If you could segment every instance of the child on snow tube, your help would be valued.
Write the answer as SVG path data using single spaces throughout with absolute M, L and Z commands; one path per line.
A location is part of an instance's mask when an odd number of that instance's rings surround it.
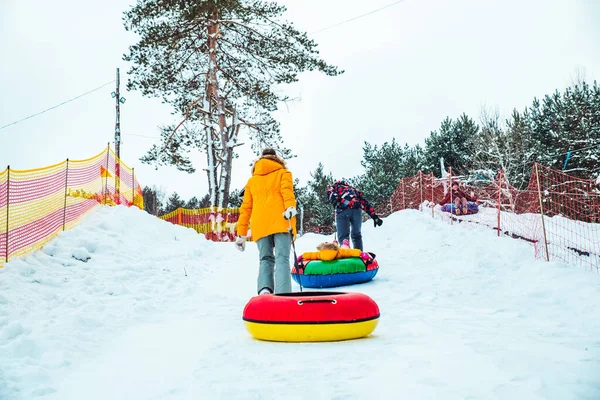
M 442 207 L 442 211 L 455 213 L 457 215 L 464 215 L 478 213 L 478 207 L 474 193 L 470 196 L 464 193 L 459 187 L 458 183 L 456 181 L 452 183 L 451 188 L 446 195 L 443 200 L 439 203 Z M 450 201 L 452 197 L 453 202 L 451 205 Z M 471 204 L 469 208 L 469 203 Z
M 478 205 L 476 202 L 472 201 L 468 201 L 467 204 L 467 213 L 462 212 L 464 213 L 462 214 L 476 214 L 478 211 Z M 446 212 L 455 213 L 456 211 L 456 205 L 454 204 L 444 204 L 441 209 L 441 211 Z
M 343 245 L 340 247 L 337 242 L 326 242 L 322 243 L 317 246 L 318 252 L 305 252 L 298 256 L 297 259 L 299 267 L 302 268 L 306 265 L 306 263 L 312 260 L 322 260 L 327 261 L 348 258 L 359 257 L 367 265 L 375 258 L 370 254 L 359 249 L 350 249 L 348 240 L 344 240 Z

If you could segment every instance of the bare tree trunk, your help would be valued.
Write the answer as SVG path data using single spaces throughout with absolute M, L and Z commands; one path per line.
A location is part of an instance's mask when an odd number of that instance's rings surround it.
M 206 97 L 205 107 L 208 104 L 209 118 L 209 127 L 207 130 L 207 154 L 209 189 L 211 206 L 220 205 L 220 192 L 217 183 L 217 164 L 215 144 L 214 140 L 217 135 L 213 126 L 213 119 L 214 111 L 213 102 L 217 101 L 217 114 L 222 110 L 218 95 L 217 64 L 216 54 L 217 48 L 217 43 L 216 39 L 218 32 L 218 11 L 215 7 L 213 14 L 213 19 L 207 27 L 208 33 L 207 37 L 209 58 L 209 67 L 207 76 Z M 223 126 L 219 114 L 219 133 L 221 135 Z
M 213 102 L 217 107 L 216 111 L 218 123 L 218 133 L 209 142 L 209 153 L 212 149 L 213 155 L 217 154 L 215 147 L 215 141 L 220 141 L 219 146 L 219 157 L 218 161 L 213 158 L 214 175 L 215 183 L 215 199 L 211 193 L 211 204 L 220 207 L 226 207 L 228 204 L 228 185 L 231 168 L 231 164 L 233 157 L 229 153 L 233 150 L 228 147 L 228 133 L 224 98 L 220 97 L 217 73 L 218 66 L 217 61 L 217 38 L 219 34 L 218 11 L 216 7 L 213 12 L 213 19 L 208 27 L 209 69 L 208 74 L 207 97 L 212 106 Z M 216 182 L 217 170 L 217 162 L 221 169 L 219 176 L 218 187 Z M 213 113 L 211 108 L 210 114 L 212 118 Z M 230 129 L 234 130 L 233 125 Z
M 240 126 L 237 120 L 236 110 L 234 110 L 231 124 L 225 131 L 229 133 L 224 137 L 227 139 L 222 151 L 222 163 L 221 168 L 220 183 L 219 185 L 223 192 L 223 201 L 221 207 L 227 207 L 229 204 L 229 196 L 231 181 L 231 174 L 233 159 L 233 154 L 239 132 Z
M 229 147 L 227 141 L 221 152 L 223 161 L 221 166 L 219 186 L 222 194 L 222 200 L 221 207 L 227 207 L 229 202 L 229 192 L 230 180 L 231 166 L 233 158 L 233 148 Z M 226 129 L 231 131 L 236 128 L 232 125 Z M 228 135 L 224 135 L 226 139 Z
M 210 205 L 213 206 L 216 204 L 217 192 L 217 172 L 216 157 L 214 145 L 213 140 L 214 134 L 212 128 L 207 128 L 207 147 L 206 151 L 207 155 L 207 173 L 209 184 L 209 191 Z

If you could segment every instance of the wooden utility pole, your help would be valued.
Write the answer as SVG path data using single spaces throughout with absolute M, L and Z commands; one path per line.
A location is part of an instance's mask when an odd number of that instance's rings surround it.
M 121 140 L 120 119 L 120 104 L 125 103 L 126 99 L 120 97 L 120 80 L 119 67 L 116 70 L 116 90 L 111 94 L 115 99 L 116 112 L 115 135 L 115 151 L 116 155 L 115 166 L 115 180 L 116 202 L 118 204 L 120 204 L 120 144 Z

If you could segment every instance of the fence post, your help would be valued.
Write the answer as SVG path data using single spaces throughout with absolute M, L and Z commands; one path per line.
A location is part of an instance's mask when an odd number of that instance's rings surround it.
M 501 169 L 498 176 L 499 180 L 498 191 L 498 195 L 497 216 L 497 226 L 498 232 L 497 236 L 500 236 L 501 228 L 501 200 L 502 180 L 502 175 L 503 173 Z
M 7 187 L 6 208 L 7 206 L 6 215 L 6 231 L 5 250 L 6 254 L 5 255 L 5 261 L 8 262 L 9 256 L 9 207 L 10 201 L 9 203 L 10 187 L 10 165 L 8 165 L 7 170 Z
M 405 189 L 404 178 L 402 178 L 401 181 L 402 185 L 402 189 L 403 205 L 403 210 L 407 209 L 406 208 L 405 193 Z
M 422 171 L 419 171 L 419 178 L 420 196 L 420 200 L 419 207 L 420 211 L 422 209 L 423 199 L 423 192 L 422 175 Z
M 430 178 L 431 184 L 430 182 L 431 188 L 431 201 L 433 204 L 432 208 L 431 206 L 432 214 L 432 218 L 434 218 L 434 210 L 435 206 L 434 197 L 434 176 L 432 171 L 430 174 Z
M 135 206 L 135 175 L 134 168 L 132 168 L 132 206 Z
M 540 206 L 541 219 L 544 238 L 545 251 L 546 255 L 546 261 L 549 261 L 548 243 L 547 242 L 546 232 L 544 218 L 543 204 L 541 191 L 541 187 L 539 177 L 538 163 L 535 163 L 536 176 L 538 189 L 538 194 Z
M 452 208 L 454 204 L 454 200 L 452 194 L 452 183 L 453 185 L 452 178 L 452 167 L 450 167 L 449 170 L 448 189 L 450 193 L 450 221 L 451 225 L 453 224 L 453 220 L 454 218 L 452 214 Z M 456 214 L 458 210 L 458 208 L 456 208 L 454 212 Z
M 117 205 L 120 204 L 120 159 L 118 159 L 118 155 L 115 160 L 115 201 Z
M 110 151 L 110 143 L 109 141 L 107 148 L 106 168 L 105 170 L 106 172 L 105 179 L 105 183 L 103 193 L 103 203 L 105 206 L 106 202 L 107 191 L 108 171 L 108 167 Z
M 115 162 L 115 202 L 117 205 L 120 204 L 120 161 L 116 157 Z
M 63 231 L 65 231 L 66 223 L 66 209 L 67 205 L 68 181 L 69 160 L 67 157 L 66 161 L 66 165 L 65 184 L 64 200 L 63 215 Z

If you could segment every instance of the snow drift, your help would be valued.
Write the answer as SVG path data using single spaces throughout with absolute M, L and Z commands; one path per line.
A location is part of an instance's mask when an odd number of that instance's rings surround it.
M 374 281 L 341 289 L 366 293 L 378 303 L 381 311 L 380 323 L 370 338 L 345 342 L 302 344 L 272 343 L 253 340 L 245 330 L 241 317 L 244 305 L 255 292 L 258 258 L 256 246 L 250 242 L 245 253 L 239 253 L 231 243 L 211 243 L 192 230 L 161 221 L 140 210 L 117 206 L 94 209 L 75 229 L 64 232 L 40 251 L 10 262 L 0 272 L 0 399 L 187 399 L 210 398 L 245 399 L 345 399 L 384 398 L 586 399 L 600 398 L 600 281 L 596 274 L 568 265 L 533 260 L 529 245 L 507 238 L 499 238 L 488 228 L 467 230 L 454 227 L 417 211 L 406 210 L 387 217 L 382 227 L 364 226 L 365 250 L 375 252 L 381 268 Z M 308 233 L 295 243 L 300 253 L 332 238 Z

